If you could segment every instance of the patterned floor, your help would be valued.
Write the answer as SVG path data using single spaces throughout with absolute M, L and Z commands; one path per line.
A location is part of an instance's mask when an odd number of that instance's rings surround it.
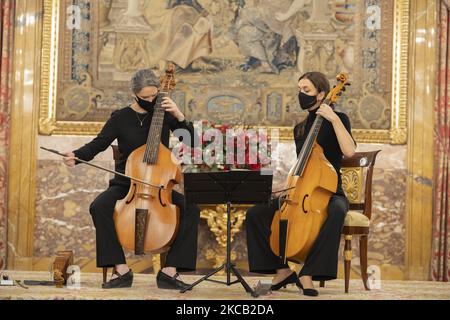
M 182 294 L 176 291 L 157 289 L 154 274 L 135 274 L 133 287 L 128 289 L 101 290 L 102 275 L 98 273 L 82 273 L 81 278 L 81 284 L 78 290 L 73 289 L 39 286 L 30 286 L 28 290 L 17 286 L 11 287 L 0 287 L 0 299 L 77 299 L 131 299 L 135 300 L 150 299 L 180 300 L 189 299 L 203 300 L 208 299 L 234 300 L 255 299 L 246 293 L 240 284 L 235 284 L 229 287 L 225 285 L 207 281 L 201 283 L 190 292 Z M 406 300 L 410 299 L 429 300 L 450 300 L 450 283 L 425 282 L 413 281 L 381 281 L 380 288 L 375 290 L 365 291 L 360 280 L 351 280 L 349 293 L 345 295 L 343 280 L 336 280 L 327 283 L 325 288 L 319 288 L 320 296 L 316 298 L 309 298 L 300 294 L 294 286 L 290 286 L 283 290 L 262 296 L 256 299 L 268 300 L 281 299 L 291 300 L 314 299 L 337 300 Z M 44 272 L 28 272 L 9 271 L 5 272 L 15 280 L 49 280 L 49 274 Z M 259 279 L 271 279 L 269 278 L 246 277 L 247 282 L 253 287 Z M 186 282 L 194 282 L 199 276 L 186 276 L 182 276 Z M 225 277 L 213 277 L 218 280 L 225 280 Z

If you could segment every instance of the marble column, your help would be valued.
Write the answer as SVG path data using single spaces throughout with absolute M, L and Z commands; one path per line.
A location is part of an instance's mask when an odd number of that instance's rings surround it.
M 8 269 L 25 270 L 32 270 L 33 235 L 35 210 L 36 176 L 36 160 L 40 80 L 41 73 L 40 65 L 42 42 L 42 16 L 43 0 L 21 0 L 16 2 L 15 20 L 14 63 L 13 101 L 11 111 L 11 133 L 9 167 L 8 207 Z M 59 3 L 55 3 L 55 10 Z
M 411 280 L 430 280 L 430 268 L 432 239 L 433 187 L 433 151 L 434 111 L 436 82 L 437 64 L 434 63 L 437 51 L 437 14 L 436 1 L 418 0 L 411 2 L 410 18 L 411 32 L 410 39 L 408 104 L 408 125 L 407 180 L 406 233 L 406 268 L 407 278 Z

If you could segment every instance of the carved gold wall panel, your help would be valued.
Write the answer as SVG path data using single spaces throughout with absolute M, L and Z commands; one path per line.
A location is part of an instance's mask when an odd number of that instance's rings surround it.
M 215 236 L 218 246 L 214 248 L 210 249 L 206 252 L 206 259 L 214 261 L 214 268 L 220 267 L 226 260 L 227 230 L 227 210 L 226 205 L 218 205 L 214 207 L 210 206 L 204 206 L 199 214 L 201 218 L 205 219 L 210 230 Z M 245 220 L 245 215 L 246 209 L 250 206 L 233 206 L 231 209 L 230 219 L 231 223 L 230 238 L 230 242 L 233 242 L 235 234 L 237 234 L 241 229 L 242 225 Z M 233 261 L 236 257 L 235 251 L 231 250 L 231 260 Z

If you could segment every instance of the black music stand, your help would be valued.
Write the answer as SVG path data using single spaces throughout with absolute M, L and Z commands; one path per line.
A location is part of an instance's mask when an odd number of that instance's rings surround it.
M 237 170 L 236 171 L 214 172 L 190 173 L 184 173 L 184 185 L 186 205 L 193 204 L 219 204 L 223 203 L 227 204 L 227 235 L 226 262 L 221 266 L 195 282 L 187 288 L 180 291 L 182 293 L 186 292 L 201 282 L 207 280 L 224 284 L 228 286 L 240 282 L 247 292 L 251 293 L 254 298 L 258 296 L 245 281 L 233 264 L 231 262 L 231 221 L 230 217 L 231 209 L 231 204 L 246 204 L 269 203 L 271 197 L 272 181 L 273 175 L 264 175 L 259 171 Z M 207 279 L 223 269 L 225 269 L 227 276 L 227 282 Z M 231 283 L 230 277 L 231 272 L 238 278 Z

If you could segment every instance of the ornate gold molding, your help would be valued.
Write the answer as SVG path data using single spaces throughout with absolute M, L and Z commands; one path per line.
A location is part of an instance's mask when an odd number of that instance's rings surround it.
M 46 135 L 51 135 L 57 127 L 56 120 L 56 114 L 55 110 L 56 104 L 57 73 L 58 53 L 59 27 L 59 9 L 60 1 L 44 0 L 43 24 L 42 41 L 41 68 L 41 98 L 39 112 L 39 133 Z
M 58 121 L 56 118 L 56 101 L 57 97 L 56 92 L 57 89 L 59 40 L 59 27 L 66 24 L 60 22 L 60 0 L 44 0 L 42 45 L 41 96 L 39 112 L 39 133 L 43 135 L 56 135 L 60 134 L 67 135 L 94 135 L 98 133 L 103 126 L 103 122 L 92 122 Z
M 406 136 L 407 128 L 394 128 L 390 130 L 376 130 L 354 129 L 352 130 L 352 134 L 356 141 L 360 143 L 379 143 L 404 144 L 406 141 Z M 289 127 L 257 127 L 266 129 L 270 134 L 271 130 L 279 130 L 279 139 L 282 141 L 293 141 L 293 128 Z
M 200 217 L 206 220 L 210 231 L 214 234 L 219 247 L 211 249 L 206 252 L 206 259 L 215 261 L 214 268 L 218 267 L 224 263 L 226 259 L 227 231 L 227 209 L 226 205 L 221 204 L 212 207 L 210 206 L 204 206 L 200 213 Z M 230 242 L 233 242 L 233 238 L 240 230 L 245 218 L 245 212 L 249 205 L 240 205 L 231 207 L 231 213 L 230 217 L 231 223 L 231 237 Z M 231 259 L 234 260 L 236 256 L 235 252 L 231 251 Z
M 392 73 L 392 99 L 391 97 L 392 109 L 390 135 L 391 144 L 406 144 L 407 140 L 407 120 L 408 82 L 408 67 L 410 16 L 410 0 L 396 0 L 394 14 L 393 64 Z
M 100 130 L 104 122 L 92 122 L 58 121 L 56 117 L 56 97 L 58 61 L 59 33 L 59 26 L 64 25 L 60 21 L 60 0 L 44 0 L 43 50 L 42 55 L 42 86 L 39 119 L 39 133 L 45 135 L 59 134 L 68 135 L 96 135 Z M 357 129 L 353 130 L 353 134 L 356 140 L 361 143 L 380 143 L 405 144 L 407 140 L 407 97 L 408 63 L 409 12 L 410 0 L 395 0 L 394 25 L 392 83 L 391 127 L 387 130 Z M 293 141 L 292 128 L 288 127 L 270 127 L 281 130 L 279 136 L 281 141 Z

